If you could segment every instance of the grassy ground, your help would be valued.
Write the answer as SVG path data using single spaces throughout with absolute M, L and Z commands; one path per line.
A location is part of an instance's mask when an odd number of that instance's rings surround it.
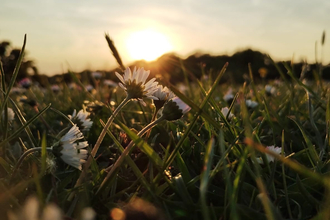
M 92 151 L 106 121 L 125 97 L 124 91 L 119 87 L 110 88 L 104 85 L 101 78 L 97 87 L 88 93 L 83 87 L 70 89 L 67 85 L 60 85 L 59 92 L 48 88 L 44 90 L 35 85 L 18 93 L 10 92 L 14 86 L 15 77 L 7 84 L 2 80 L 0 101 L 1 112 L 7 112 L 6 108 L 12 108 L 15 113 L 14 121 L 10 121 L 8 114 L 1 115 L 0 152 L 0 208 L 2 216 L 7 216 L 8 211 L 19 210 L 24 204 L 25 199 L 31 195 L 36 195 L 42 207 L 49 203 L 55 203 L 68 219 L 78 219 L 85 207 L 92 207 L 97 214 L 97 219 L 109 219 L 110 211 L 113 218 L 120 219 L 122 209 L 129 216 L 133 215 L 135 219 L 142 219 L 138 213 L 145 213 L 150 219 L 330 219 L 329 170 L 329 128 L 330 118 L 329 85 L 319 80 L 317 76 L 313 82 L 304 82 L 294 77 L 289 65 L 279 81 L 267 82 L 277 89 L 268 94 L 263 83 L 255 84 L 251 72 L 249 81 L 242 85 L 221 85 L 217 84 L 225 72 L 226 65 L 215 79 L 204 77 L 179 87 L 160 82 L 166 85 L 192 109 L 179 120 L 159 122 L 149 134 L 139 138 L 137 134 L 151 122 L 155 110 L 152 101 L 145 99 L 146 107 L 137 102 L 129 102 L 118 114 L 104 138 L 89 168 L 82 171 L 68 165 L 47 149 L 60 139 L 64 129 L 73 125 L 68 117 L 74 110 L 87 109 L 93 122 L 92 128 L 83 136 L 89 144 L 88 151 Z M 35 147 L 41 147 L 40 151 L 29 154 L 18 168 L 18 160 L 24 152 Z M 131 139 L 136 145 L 123 160 L 121 156 Z M 234 99 L 228 103 L 223 98 L 230 87 L 233 91 Z M 223 107 L 228 107 L 233 116 L 221 114 Z M 280 154 L 270 150 L 266 146 L 281 147 Z M 248 99 L 257 102 L 257 106 L 249 107 Z M 117 160 L 122 161 L 114 172 L 114 165 Z M 104 187 L 100 187 L 107 175 L 108 179 Z M 83 173 L 84 177 L 80 184 L 76 183 Z M 34 100 L 37 104 L 28 102 Z

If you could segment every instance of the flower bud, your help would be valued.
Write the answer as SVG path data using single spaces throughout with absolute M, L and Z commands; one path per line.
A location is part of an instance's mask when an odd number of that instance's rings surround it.
M 162 112 L 162 118 L 163 116 L 166 120 L 171 121 L 179 119 L 186 113 L 191 110 L 190 106 L 189 106 L 180 99 L 178 97 L 174 97 L 174 98 L 168 101 L 164 106 L 164 108 Z

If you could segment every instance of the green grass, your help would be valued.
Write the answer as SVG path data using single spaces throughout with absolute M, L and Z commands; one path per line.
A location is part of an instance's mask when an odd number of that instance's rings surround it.
M 330 187 L 329 170 L 330 118 L 329 85 L 316 78 L 311 86 L 307 86 L 294 76 L 287 65 L 287 75 L 280 72 L 282 85 L 275 85 L 277 92 L 270 96 L 266 94 L 263 83 L 255 84 L 250 68 L 250 80 L 242 85 L 218 85 L 221 78 L 225 73 L 226 65 L 215 79 L 195 79 L 187 85 L 187 93 L 180 92 L 175 86 L 163 81 L 175 94 L 191 107 L 191 111 L 177 121 L 164 121 L 156 125 L 148 136 L 139 137 L 137 133 L 150 123 L 155 109 L 149 99 L 146 107 L 134 102 L 128 103 L 119 113 L 107 133 L 81 184 L 75 184 L 82 172 L 67 165 L 60 159 L 44 149 L 53 145 L 60 137 L 60 132 L 71 124 L 67 117 L 75 109 L 87 108 L 94 123 L 91 130 L 85 136 L 91 151 L 108 118 L 125 97 L 123 90 L 119 88 L 113 90 L 112 99 L 114 106 L 105 102 L 106 95 L 102 83 L 94 95 L 84 90 L 72 90 L 63 84 L 60 92 L 54 94 L 49 87 L 45 92 L 35 85 L 21 94 L 9 93 L 14 86 L 21 58 L 12 79 L 7 85 L 4 80 L 4 74 L 1 70 L 1 82 L 0 109 L 5 112 L 8 107 L 12 108 L 16 114 L 13 122 L 8 122 L 8 114 L 1 115 L 0 150 L 0 211 L 5 217 L 8 211 L 19 209 L 29 195 L 36 195 L 43 206 L 51 202 L 59 206 L 65 215 L 70 218 L 78 218 L 84 207 L 92 207 L 100 219 L 108 219 L 110 210 L 117 207 L 127 210 L 132 199 L 138 197 L 153 204 L 168 219 L 329 219 Z M 127 140 L 134 140 L 135 148 L 127 154 L 101 190 L 96 193 L 113 165 L 121 156 L 128 144 Z M 28 155 L 16 173 L 13 172 L 20 156 L 29 148 L 42 147 L 42 151 Z M 230 86 L 236 93 L 234 102 L 230 105 L 223 100 L 223 96 Z M 18 101 L 23 95 L 38 102 L 39 112 L 34 111 L 33 107 Z M 272 145 L 282 147 L 282 155 L 277 155 L 264 148 Z M 231 120 L 220 112 L 223 107 L 228 107 L 235 117 Z M 251 99 L 258 102 L 258 106 L 252 109 L 246 106 L 244 99 Z M 275 157 L 274 161 L 268 163 L 265 153 Z M 77 83 L 82 85 L 76 77 L 72 74 Z M 262 159 L 263 164 L 258 163 Z

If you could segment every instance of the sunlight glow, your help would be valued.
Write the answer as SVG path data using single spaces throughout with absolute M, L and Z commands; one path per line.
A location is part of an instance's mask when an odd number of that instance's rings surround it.
M 126 44 L 128 52 L 132 59 L 139 60 L 143 59 L 147 61 L 151 61 L 156 59 L 165 53 L 169 52 L 173 49 L 172 45 L 165 35 L 159 32 L 153 30 L 144 30 L 132 33 L 126 40 Z

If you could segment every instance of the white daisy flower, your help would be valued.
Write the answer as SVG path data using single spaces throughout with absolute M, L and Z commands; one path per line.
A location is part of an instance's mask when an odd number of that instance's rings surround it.
M 53 148 L 53 151 L 55 155 L 59 154 L 62 160 L 66 163 L 80 170 L 82 170 L 82 164 L 85 163 L 88 156 L 88 152 L 85 148 L 89 145 L 87 141 L 79 141 L 84 138 L 83 134 L 82 134 L 77 126 L 78 125 L 74 125 L 60 140 L 58 145 Z
M 110 80 L 106 79 L 108 80 L 104 80 L 103 84 L 109 87 L 117 87 L 117 83 L 113 82 L 115 81 Z
M 170 121 L 179 119 L 185 114 L 190 111 L 191 107 L 189 106 L 180 99 L 177 97 L 173 97 L 175 98 L 170 99 L 164 106 L 162 113 L 162 117 L 166 118 L 165 119 Z
M 180 92 L 185 93 L 188 91 L 188 87 L 184 84 L 180 83 L 181 84 L 177 84 L 176 86 Z
M 8 214 L 8 219 L 11 220 L 62 220 L 63 216 L 62 212 L 59 207 L 58 207 L 54 204 L 47 204 L 45 208 L 39 212 L 40 208 L 40 205 L 38 199 L 34 196 L 27 198 L 24 205 L 21 209 L 22 210 L 16 210 L 15 212 L 9 211 Z
M 161 86 L 163 85 L 158 85 L 157 88 L 153 94 L 154 97 L 158 98 L 158 100 L 153 100 L 153 102 L 156 107 L 156 109 L 160 109 L 165 103 L 165 102 L 174 97 L 174 94 L 166 87 Z
M 71 120 L 73 123 L 77 124 L 77 125 L 81 131 L 86 132 L 88 132 L 90 129 L 93 123 L 90 118 L 88 118 L 90 115 L 91 114 L 83 109 L 81 109 L 78 113 L 77 115 L 76 110 L 73 111 L 73 114 L 68 116 Z
M 234 116 L 235 118 L 234 113 L 233 115 L 230 111 L 229 113 L 229 108 L 227 107 L 225 107 L 221 109 L 221 113 L 222 113 L 224 117 L 228 117 L 228 120 L 231 120 Z
M 61 209 L 54 204 L 48 204 L 44 209 L 42 215 L 41 220 L 61 220 L 63 219 L 63 215 Z
M 231 88 L 230 88 L 224 96 L 223 98 L 224 100 L 225 101 L 230 104 L 231 104 L 231 103 L 234 98 L 233 92 Z
M 150 71 L 145 71 L 144 68 L 140 68 L 136 69 L 136 66 L 133 71 L 133 73 L 128 67 L 124 72 L 124 76 L 123 76 L 116 72 L 116 76 L 118 77 L 121 82 L 119 85 L 122 88 L 126 91 L 128 97 L 139 101 L 144 105 L 146 105 L 142 98 L 148 98 L 156 100 L 159 98 L 154 97 L 153 94 L 157 89 L 157 86 L 158 82 L 155 82 L 156 78 L 153 78 L 146 83 L 146 79 L 147 79 L 150 73 Z
M 69 84 L 68 87 L 68 88 L 73 90 L 78 88 L 77 84 L 73 82 Z
M 85 86 L 85 87 L 88 92 L 91 92 L 95 89 L 94 88 L 93 86 L 89 84 L 90 85 Z
M 275 95 L 276 91 L 276 88 L 270 85 L 266 85 L 265 88 L 266 94 L 271 95 Z
M 271 146 L 267 146 L 266 149 L 268 149 L 268 150 L 273 152 L 279 155 L 281 154 L 282 150 L 282 148 L 280 147 L 276 147 L 273 145 Z M 268 154 L 265 154 L 268 162 L 271 163 L 269 162 L 274 162 L 275 158 L 272 156 Z M 263 164 L 263 162 L 262 158 L 257 158 L 258 163 Z
M 158 85 L 157 88 L 153 94 L 153 96 L 157 97 L 159 101 L 160 100 L 165 100 L 170 99 L 174 97 L 173 93 L 166 87 L 161 86 L 163 85 Z
M 10 93 L 17 94 L 23 94 L 25 91 L 25 89 L 18 87 L 12 87 L 12 90 L 11 88 Z
M 96 213 L 93 208 L 89 207 L 84 208 L 81 212 L 81 220 L 94 220 L 96 216 Z
M 102 73 L 98 72 L 92 72 L 92 76 L 94 79 L 98 79 L 97 80 L 102 78 Z
M 310 80 L 305 78 L 305 79 L 302 80 L 302 83 L 307 86 L 310 87 L 311 87 L 313 86 L 313 82 Z
M 277 79 L 275 80 L 274 80 L 273 84 L 276 86 L 282 86 L 283 85 L 283 81 L 282 81 L 278 79 Z
M 7 112 L 8 122 L 12 122 L 14 120 L 15 114 L 12 108 L 7 108 Z M 3 110 L 2 114 L 2 118 L 6 117 L 5 116 L 5 112 Z
M 23 88 L 27 89 L 31 87 L 32 83 L 32 81 L 28 78 L 24 78 L 20 81 L 19 82 L 19 86 L 20 84 Z
M 249 108 L 254 108 L 258 106 L 258 103 L 249 99 L 247 100 L 246 101 L 246 106 Z
M 272 146 L 268 146 L 266 147 L 268 150 L 273 152 L 279 155 L 281 154 L 282 150 L 282 148 L 280 147 L 275 147 L 273 144 Z M 270 162 L 272 162 L 276 159 L 274 157 L 268 154 L 266 154 L 267 160 Z
M 21 210 L 13 212 L 11 211 L 9 211 L 8 215 L 8 219 L 11 220 L 30 219 L 38 219 L 39 211 L 39 203 L 37 198 L 35 197 L 30 197 L 28 198 L 27 198 L 24 205 L 21 209 Z
M 52 91 L 55 92 L 55 93 L 60 91 L 60 89 L 59 85 L 55 84 L 56 85 L 52 85 L 51 88 Z

